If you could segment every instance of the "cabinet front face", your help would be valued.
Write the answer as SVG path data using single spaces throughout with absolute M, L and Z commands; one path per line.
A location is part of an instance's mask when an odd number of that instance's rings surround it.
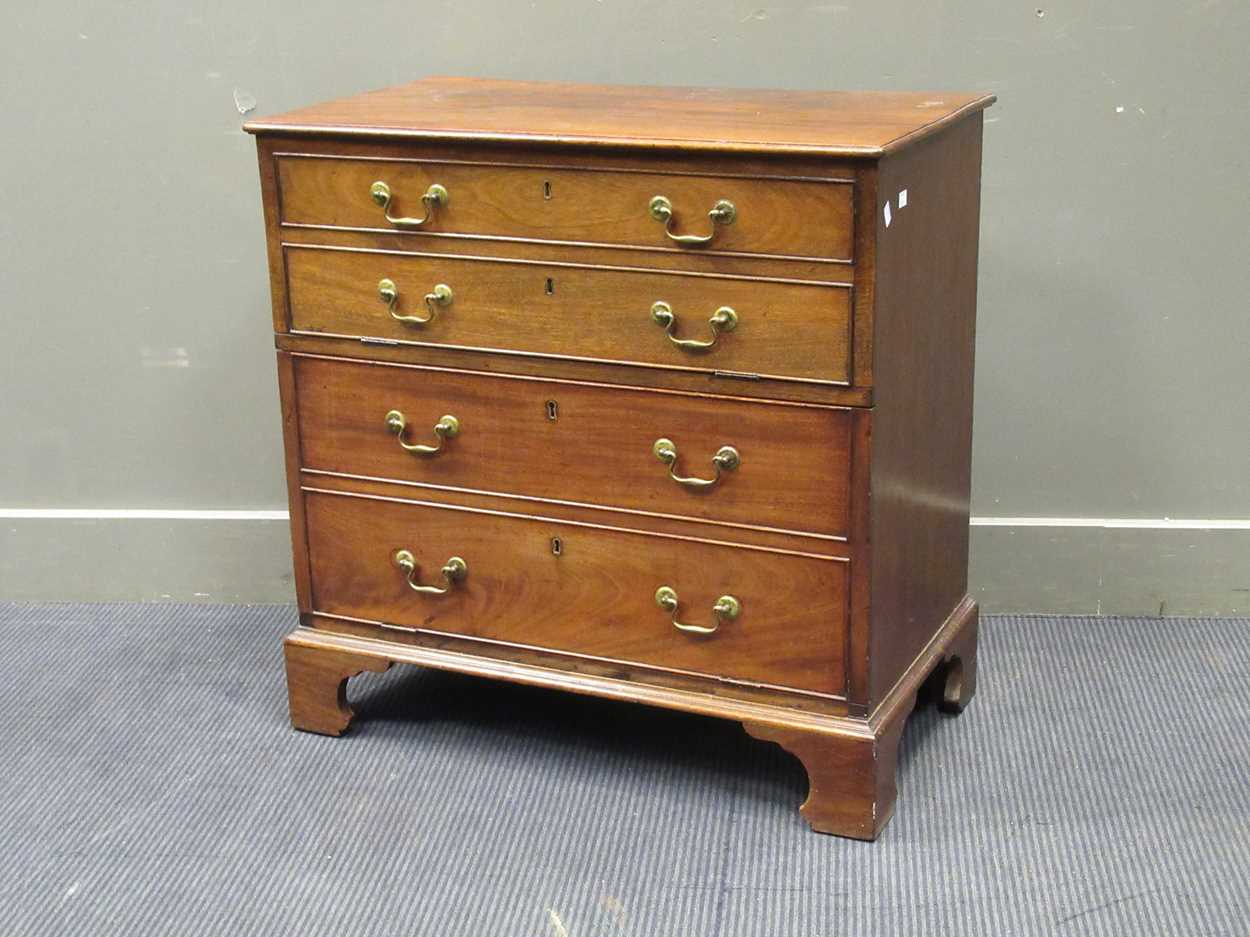
M 849 562 L 832 559 L 429 504 L 402 503 L 347 494 L 310 491 L 305 500 L 314 607 L 319 612 L 425 632 L 452 635 L 657 669 L 787 688 L 840 698 L 845 686 L 844 658 Z
M 976 604 L 967 595 L 966 556 L 981 132 L 985 95 L 631 88 L 437 78 L 247 124 L 258 133 L 301 626 L 285 639 L 292 722 L 301 729 L 338 735 L 351 719 L 344 685 L 353 674 L 403 662 L 729 718 L 800 757 L 811 779 L 803 814 L 817 830 L 873 839 L 892 813 L 898 738 L 916 699 L 935 689 L 945 709 L 962 709 L 976 686 Z

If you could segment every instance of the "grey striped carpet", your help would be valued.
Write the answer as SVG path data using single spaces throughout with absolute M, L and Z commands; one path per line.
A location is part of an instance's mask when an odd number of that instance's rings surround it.
M 15 935 L 228 935 L 508 937 L 821 937 L 825 935 L 1246 934 L 1250 928 L 1250 621 L 995 617 L 983 622 L 981 689 L 974 705 L 958 720 L 922 709 L 904 736 L 898 812 L 879 843 L 862 844 L 809 833 L 795 812 L 806 782 L 797 761 L 728 723 L 412 669 L 361 678 L 352 685 L 360 716 L 352 735 L 336 740 L 292 732 L 286 723 L 279 638 L 296 620 L 289 607 L 0 605 L 7 691 L 0 754 L 0 931 Z

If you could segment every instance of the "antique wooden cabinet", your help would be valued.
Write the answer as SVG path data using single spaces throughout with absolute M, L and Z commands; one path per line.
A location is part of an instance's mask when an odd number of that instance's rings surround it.
M 285 639 L 291 718 L 296 728 L 337 735 L 348 726 L 347 678 L 400 661 L 741 720 L 750 734 L 779 743 L 803 761 L 811 781 L 803 814 L 817 830 L 874 839 L 893 811 L 898 737 L 919 694 L 958 712 L 974 693 L 977 611 L 967 594 L 968 506 L 982 115 L 990 95 L 785 92 L 609 87 L 435 78 L 248 123 L 259 149 L 301 627 Z

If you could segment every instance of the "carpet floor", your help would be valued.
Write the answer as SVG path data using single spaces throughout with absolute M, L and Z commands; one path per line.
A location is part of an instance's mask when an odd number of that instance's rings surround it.
M 287 606 L 0 604 L 0 630 L 7 656 L 6 730 L 0 738 L 0 931 L 16 935 L 242 935 L 308 937 L 824 937 L 828 935 L 1246 935 L 1250 928 L 1250 620 L 983 618 L 978 697 L 958 719 L 922 707 L 903 737 L 897 813 L 877 844 L 811 834 L 796 812 L 807 785 L 799 762 L 732 723 L 411 668 L 360 677 L 349 685 L 359 717 L 341 740 L 294 732 L 287 725 L 279 639 L 297 620 Z

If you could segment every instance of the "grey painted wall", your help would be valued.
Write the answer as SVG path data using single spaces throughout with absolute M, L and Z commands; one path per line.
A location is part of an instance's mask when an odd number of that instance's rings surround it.
M 10 9 L 0 43 L 3 58 L 0 229 L 0 431 L 0 508 L 274 509 L 284 506 L 278 415 L 253 141 L 239 130 L 245 107 L 258 115 L 436 73 L 616 82 L 808 88 L 973 89 L 999 94 L 986 123 L 973 513 L 999 516 L 1250 518 L 1249 264 L 1247 158 L 1250 142 L 1244 54 L 1250 5 L 1214 2 L 1000 3 L 816 2 L 763 5 L 723 0 L 408 3 L 308 2 L 186 4 L 150 2 L 29 4 Z M 1165 603 L 1165 610 L 1229 611 L 1245 598 L 1248 532 L 1104 531 L 1093 527 L 974 531 L 974 579 L 995 608 L 1110 610 Z M 282 535 L 235 532 L 231 522 L 125 521 L 91 522 L 93 548 L 110 549 L 109 574 L 66 580 L 83 522 L 0 518 L 0 596 L 188 596 L 200 591 L 240 598 L 287 598 Z M 193 565 L 218 550 L 237 572 L 197 588 Z M 1106 594 L 1118 576 L 1128 599 Z

